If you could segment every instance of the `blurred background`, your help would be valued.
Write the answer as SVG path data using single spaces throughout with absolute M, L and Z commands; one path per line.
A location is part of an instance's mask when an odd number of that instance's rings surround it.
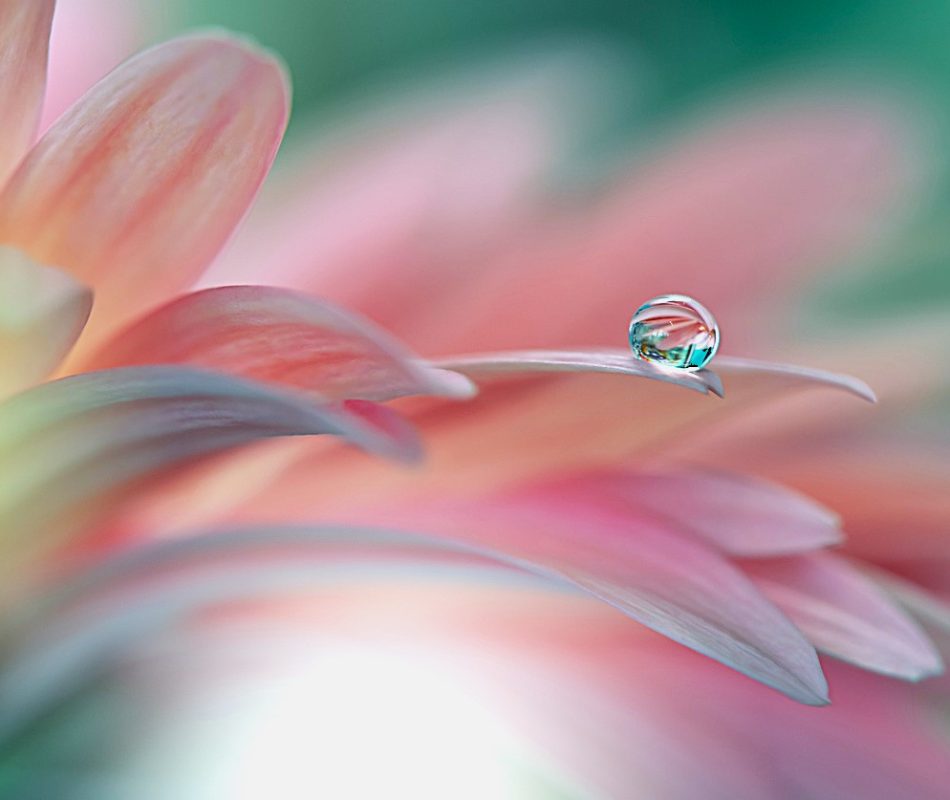
M 944 266 L 950 250 L 950 229 L 946 224 L 949 196 L 942 158 L 950 134 L 944 110 L 950 100 L 950 2 L 927 0 L 908 4 L 877 0 L 805 0 L 796 3 L 744 0 L 678 0 L 658 3 L 639 0 L 484 0 L 465 4 L 451 0 L 271 0 L 139 0 L 150 23 L 142 35 L 152 39 L 192 26 L 222 26 L 250 34 L 286 59 L 294 79 L 295 114 L 290 131 L 290 144 L 315 120 L 331 119 L 351 102 L 414 83 L 471 61 L 559 42 L 580 42 L 609 50 L 623 62 L 635 93 L 623 94 L 609 116 L 614 127 L 587 141 L 594 153 L 619 140 L 621 148 L 675 126 L 694 109 L 716 108 L 720 98 L 805 79 L 809 85 L 850 86 L 896 97 L 913 116 L 924 168 L 925 189 L 916 196 L 911 222 L 897 239 L 872 253 L 856 281 L 835 275 L 815 282 L 810 308 L 817 316 L 802 320 L 797 335 L 844 318 L 850 325 L 900 312 L 943 314 L 950 299 L 950 270 Z

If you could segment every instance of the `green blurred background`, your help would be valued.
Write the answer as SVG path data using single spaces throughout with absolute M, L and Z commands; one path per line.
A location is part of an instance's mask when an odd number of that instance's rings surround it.
M 635 112 L 639 131 L 726 91 L 784 73 L 814 75 L 831 81 L 855 79 L 906 98 L 910 106 L 923 113 L 929 147 L 926 158 L 931 193 L 904 235 L 875 255 L 881 267 L 856 282 L 847 280 L 822 286 L 813 309 L 826 320 L 840 313 L 873 320 L 882 314 L 914 310 L 942 314 L 950 305 L 950 225 L 950 186 L 943 176 L 943 154 L 950 139 L 944 109 L 950 99 L 950 3 L 945 0 L 799 0 L 795 2 L 763 0 L 483 0 L 173 0 L 142 2 L 151 9 L 157 29 L 170 34 L 187 27 L 213 25 L 246 32 L 283 55 L 294 76 L 296 125 L 291 126 L 290 142 L 303 120 L 325 113 L 366 89 L 421 77 L 455 61 L 553 38 L 604 38 L 631 55 L 643 93 Z
M 296 119 L 302 119 L 373 86 L 398 78 L 420 76 L 446 63 L 489 51 L 554 37 L 607 38 L 636 57 L 637 68 L 646 76 L 644 103 L 637 108 L 637 123 L 644 126 L 729 88 L 788 71 L 854 77 L 906 96 L 925 113 L 934 140 L 930 171 L 936 173 L 948 137 L 942 111 L 950 97 L 950 3 L 945 0 L 800 0 L 796 2 L 759 0 L 478 0 L 174 0 L 162 5 L 163 22 L 169 30 L 195 25 L 218 25 L 247 32 L 283 55 L 294 74 Z M 940 312 L 950 300 L 950 235 L 946 221 L 950 198 L 946 182 L 934 174 L 933 193 L 908 233 L 877 256 L 883 261 L 877 274 L 821 293 L 827 314 L 839 310 L 876 315 L 918 305 Z

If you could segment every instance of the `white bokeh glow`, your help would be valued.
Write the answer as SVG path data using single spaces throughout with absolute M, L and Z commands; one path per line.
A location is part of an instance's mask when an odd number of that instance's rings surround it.
M 232 699 L 231 712 L 217 716 L 222 724 L 212 726 L 213 741 L 200 744 L 202 768 L 186 777 L 183 795 L 208 800 L 258 800 L 263 797 L 359 800 L 393 798 L 473 800 L 523 798 L 533 769 L 525 765 L 531 760 L 523 744 L 504 724 L 503 710 L 489 707 L 484 689 L 445 659 L 415 650 L 410 651 L 365 644 L 337 643 L 297 662 L 292 672 L 270 677 L 265 688 L 253 688 Z

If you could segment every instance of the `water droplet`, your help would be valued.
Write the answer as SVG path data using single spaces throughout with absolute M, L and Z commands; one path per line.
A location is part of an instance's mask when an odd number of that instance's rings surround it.
M 719 346 L 719 329 L 714 317 L 704 306 L 688 296 L 675 294 L 668 294 L 653 298 L 639 307 L 632 317 L 629 328 L 629 342 L 637 358 L 662 366 L 691 370 L 701 369 L 713 358 Z

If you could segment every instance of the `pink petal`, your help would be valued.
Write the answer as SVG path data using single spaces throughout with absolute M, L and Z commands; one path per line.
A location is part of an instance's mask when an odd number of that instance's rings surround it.
M 310 391 L 326 399 L 360 398 L 379 401 L 412 394 L 429 394 L 456 397 L 470 397 L 474 387 L 461 375 L 428 367 L 373 324 L 327 302 L 287 290 L 268 287 L 236 286 L 199 291 L 172 301 L 118 333 L 83 368 L 93 369 L 150 364 L 184 364 L 212 369 Z
M 754 589 L 741 572 L 704 543 L 656 519 L 620 514 L 593 501 L 584 488 L 565 482 L 467 502 L 420 505 L 380 511 L 377 518 L 405 529 L 422 531 L 473 544 L 506 555 L 528 568 L 565 579 L 643 624 L 695 650 L 724 663 L 806 704 L 826 703 L 826 686 L 814 652 L 796 628 Z
M 658 473 L 637 470 L 605 471 L 573 475 L 571 480 L 634 518 L 648 513 L 703 538 L 729 555 L 753 557 L 786 555 L 840 543 L 843 539 L 836 515 L 805 497 L 782 487 L 745 476 L 721 472 L 687 470 Z
M 47 547 L 49 537 L 59 540 L 108 509 L 119 491 L 171 467 L 179 467 L 202 457 L 266 438 L 327 433 L 338 435 L 373 453 L 409 461 L 419 458 L 419 443 L 409 428 L 395 426 L 391 416 L 375 414 L 363 400 L 354 406 L 318 405 L 308 396 L 221 374 L 177 367 L 133 367 L 80 375 L 51 382 L 16 396 L 0 406 L 0 472 L 6 476 L 0 488 L 0 518 L 11 552 Z
M 39 120 L 45 86 L 48 45 L 55 0 L 5 0 L 0 6 L 0 117 L 3 121 L 0 127 L 0 186 L 4 182 L 32 143 Z
M 141 0 L 66 0 L 57 5 L 50 42 L 48 83 L 40 128 L 44 130 L 97 81 L 139 47 L 144 38 L 142 29 L 146 11 Z
M 744 562 L 743 569 L 770 599 L 775 602 L 820 650 L 867 669 L 911 680 L 917 680 L 940 673 L 942 669 L 940 657 L 925 634 L 869 580 L 842 558 L 826 553 L 812 553 L 787 558 Z
M 48 131 L 17 171 L 0 197 L 0 236 L 45 263 L 56 263 L 96 289 L 95 325 L 124 320 L 190 283 L 208 264 L 248 208 L 275 155 L 287 118 L 287 90 L 282 69 L 273 59 L 233 39 L 190 36 L 160 45 L 132 58 L 94 87 Z
M 42 379 L 53 370 L 69 350 L 82 330 L 92 306 L 92 292 L 60 270 L 35 263 L 25 254 L 13 248 L 0 245 L 0 396 L 22 389 Z

